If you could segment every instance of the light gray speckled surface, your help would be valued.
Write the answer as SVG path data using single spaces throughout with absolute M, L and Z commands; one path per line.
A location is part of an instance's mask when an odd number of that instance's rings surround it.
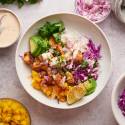
M 17 99 L 26 105 L 30 112 L 32 120 L 32 125 L 117 125 L 112 113 L 110 104 L 111 92 L 116 80 L 118 79 L 121 74 L 125 72 L 125 25 L 124 25 L 117 21 L 113 15 L 112 13 L 109 18 L 99 25 L 103 30 L 107 36 L 109 40 L 109 44 L 111 48 L 112 53 L 113 67 L 113 72 L 109 81 L 106 87 L 100 95 L 92 102 L 80 108 L 66 111 L 62 110 L 59 110 L 51 108 L 44 106 L 37 102 L 33 99 L 25 92 L 20 83 L 17 76 L 15 68 L 15 61 L 14 59 L 16 47 L 17 43 L 9 48 L 4 49 L 0 49 L 0 96 L 1 98 L 5 97 L 9 97 Z M 73 9 L 73 0 L 42 0 L 44 1 L 40 3 L 33 6 L 26 6 L 21 9 L 18 9 L 15 5 L 7 6 L 3 6 L 12 9 L 19 17 L 21 21 L 22 19 L 22 32 L 24 32 L 29 25 L 36 20 L 42 16 L 53 12 L 62 11 L 66 11 L 71 12 Z

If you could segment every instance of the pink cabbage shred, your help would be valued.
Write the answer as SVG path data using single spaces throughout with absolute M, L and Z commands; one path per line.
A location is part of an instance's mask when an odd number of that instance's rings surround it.
M 84 54 L 84 58 L 87 59 L 92 59 L 97 60 L 101 58 L 100 52 L 101 48 L 101 45 L 100 45 L 96 47 L 94 43 L 93 44 L 92 40 L 89 40 L 89 43 L 87 44 L 88 48 L 86 52 Z
M 111 9 L 111 5 L 109 1 L 110 0 L 90 0 L 91 2 L 89 4 L 85 1 L 87 0 L 76 0 L 76 13 L 80 14 L 80 15 L 85 17 L 89 19 L 94 22 L 100 21 L 101 20 L 108 15 Z
M 120 96 L 118 101 L 118 105 L 120 109 L 121 110 L 123 115 L 125 116 L 125 89 L 124 89 Z

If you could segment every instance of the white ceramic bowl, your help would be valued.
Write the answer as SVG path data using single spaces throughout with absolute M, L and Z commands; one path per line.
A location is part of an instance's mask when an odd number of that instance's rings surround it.
M 91 21 L 94 23 L 98 24 L 102 22 L 106 19 L 107 19 L 111 12 L 111 7 L 110 9 L 107 14 L 107 15 L 104 16 L 100 19 L 96 21 Z M 75 11 L 79 16 L 80 14 L 77 12 L 77 4 L 76 0 L 75 1 Z M 88 18 L 83 15 L 84 16 L 82 16 L 81 14 L 81 16 L 86 18 Z M 90 19 L 89 18 L 89 20 L 90 20 Z
M 125 16 L 124 9 L 121 8 L 122 5 L 124 0 L 112 0 L 112 9 L 117 19 L 123 23 L 125 23 Z
M 0 8 L 0 11 L 2 11 L 10 13 L 14 16 L 17 21 L 17 22 L 19 25 L 19 33 L 16 39 L 17 40 L 13 40 L 15 41 L 9 43 L 8 41 L 8 45 L 7 43 L 5 46 L 0 46 L 0 48 L 6 48 L 12 45 L 16 42 L 17 42 L 20 36 L 21 32 L 21 23 L 17 15 L 11 10 L 4 8 Z
M 115 117 L 115 118 L 119 124 L 120 125 L 125 125 L 125 117 L 123 116 L 121 111 L 118 106 L 118 99 L 121 93 L 125 87 L 125 75 L 124 73 L 116 83 L 113 89 L 112 94 L 111 102 L 112 104 L 112 110 Z
M 16 67 L 17 73 L 21 82 L 21 83 L 26 91 L 35 99 L 41 103 L 51 107 L 63 109 L 69 109 L 79 107 L 88 103 L 94 99 L 103 89 L 105 86 L 110 75 L 111 69 L 111 55 L 107 39 L 106 38 L 106 37 L 102 31 L 97 25 L 86 19 L 80 16 L 74 14 L 66 13 L 61 13 L 57 14 L 54 14 L 43 18 L 39 20 L 32 25 L 30 27 L 26 32 L 18 44 L 18 46 L 16 52 L 16 59 L 15 57 L 16 63 Z M 62 103 L 58 104 L 56 100 L 52 100 L 43 95 L 42 93 L 32 88 L 31 83 L 31 79 L 29 79 L 30 74 L 31 76 L 31 71 L 29 67 L 26 65 L 24 63 L 20 57 L 18 56 L 25 54 L 23 53 L 29 50 L 29 46 L 28 41 L 31 36 L 38 31 L 38 29 L 41 25 L 47 21 L 59 21 L 57 20 L 61 20 L 64 22 L 65 26 L 68 30 L 70 30 L 74 29 L 83 34 L 84 34 L 93 40 L 96 41 L 97 44 L 101 44 L 102 46 L 102 50 L 101 52 L 102 58 L 100 62 L 100 72 L 99 77 L 97 81 L 97 86 L 96 91 L 92 94 L 88 96 L 87 96 L 78 102 L 70 106 L 65 103 Z

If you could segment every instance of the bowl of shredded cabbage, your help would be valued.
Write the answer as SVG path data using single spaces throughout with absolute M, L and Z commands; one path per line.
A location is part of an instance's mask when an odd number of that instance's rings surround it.
M 115 117 L 115 118 L 119 124 L 120 125 L 124 125 L 125 121 L 125 74 L 123 74 L 116 83 L 113 89 L 112 94 L 112 110 Z
M 111 11 L 111 1 L 109 0 L 76 0 L 75 5 L 75 9 L 76 13 L 94 22 L 95 23 L 99 23 L 105 20 L 109 15 Z
M 39 20 L 32 25 L 27 31 L 22 38 L 18 45 L 16 53 L 16 65 L 17 73 L 22 84 L 25 90 L 35 99 L 43 104 L 53 107 L 57 108 L 66 109 L 75 108 L 86 104 L 91 101 L 102 91 L 106 84 L 111 70 L 111 55 L 107 40 L 104 34 L 99 27 L 94 24 L 90 21 L 80 16 L 73 14 L 63 13 L 59 13 L 61 14 L 56 14 L 48 16 Z

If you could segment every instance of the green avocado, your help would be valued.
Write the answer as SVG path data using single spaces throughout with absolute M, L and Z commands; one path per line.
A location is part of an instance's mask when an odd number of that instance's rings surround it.
M 90 79 L 85 82 L 84 83 L 84 87 L 85 87 L 87 91 L 86 96 L 92 94 L 95 90 L 97 85 L 95 80 L 92 78 Z
M 30 39 L 30 48 L 31 54 L 35 57 L 39 55 L 41 51 L 40 43 L 41 45 L 40 40 L 42 39 L 38 36 L 32 36 Z

